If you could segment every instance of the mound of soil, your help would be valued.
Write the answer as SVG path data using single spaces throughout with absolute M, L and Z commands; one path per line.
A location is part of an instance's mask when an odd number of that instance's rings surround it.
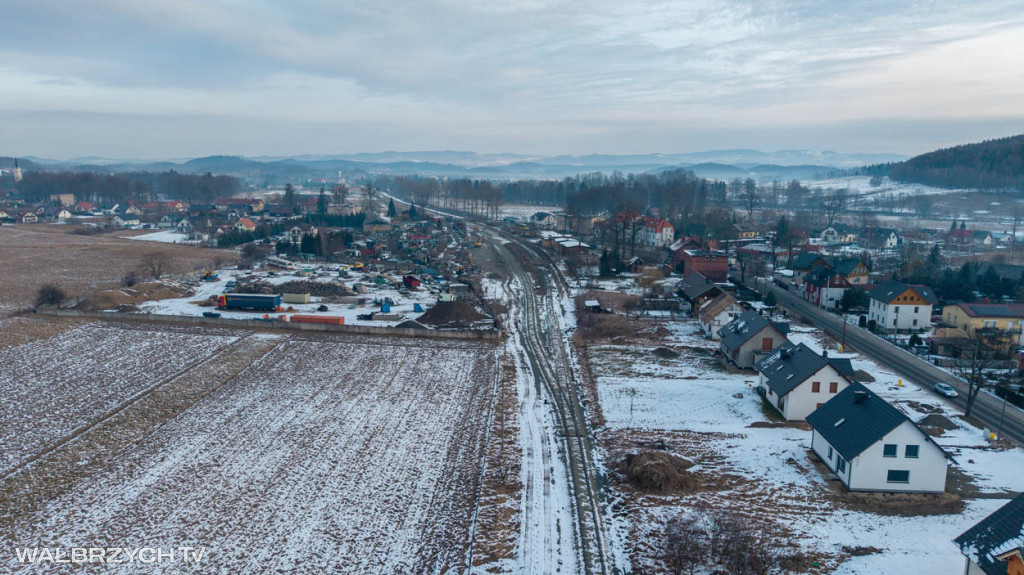
M 439 328 L 464 328 L 473 327 L 474 323 L 491 320 L 488 316 L 481 313 L 465 302 L 458 300 L 448 302 L 439 302 L 416 320 L 423 325 Z
M 651 352 L 658 357 L 664 359 L 672 359 L 680 357 L 680 353 L 671 349 L 664 347 L 658 347 Z
M 351 295 L 355 293 L 340 282 L 321 282 L 305 280 L 294 280 L 276 286 L 276 293 L 310 293 L 313 297 L 342 296 Z
M 76 309 L 89 311 L 102 310 L 117 310 L 129 306 L 148 301 L 186 297 L 192 293 L 187 287 L 173 282 L 154 281 L 137 284 L 133 287 L 101 291 L 87 298 L 77 305 Z
M 945 416 L 934 413 L 925 417 L 919 422 L 919 426 L 935 428 L 949 431 L 959 429 L 959 426 L 954 422 Z
M 858 382 L 867 383 L 875 382 L 875 378 L 867 372 L 863 370 L 856 370 L 852 376 L 852 379 Z
M 636 487 L 648 491 L 664 493 L 684 493 L 696 491 L 702 485 L 696 475 L 686 470 L 693 465 L 684 459 L 661 451 L 645 451 L 639 453 L 626 455 L 619 465 L 619 469 Z

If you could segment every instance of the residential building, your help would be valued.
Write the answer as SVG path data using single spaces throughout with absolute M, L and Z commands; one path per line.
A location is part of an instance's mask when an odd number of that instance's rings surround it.
M 686 274 L 697 272 L 714 282 L 727 282 L 728 266 L 728 257 L 726 253 L 718 250 L 692 249 L 683 249 L 681 255 L 682 273 Z
M 847 225 L 835 223 L 822 230 L 820 237 L 822 243 L 832 244 L 841 243 L 850 243 L 856 241 L 856 233 L 854 229 Z
M 926 286 L 905 284 L 895 280 L 888 280 L 870 292 L 869 320 L 874 320 L 878 330 L 886 332 L 907 332 L 927 329 L 931 327 L 932 306 L 938 301 L 932 290 Z
M 852 288 L 844 275 L 829 267 L 820 267 L 804 275 L 804 281 L 794 286 L 798 294 L 811 304 L 822 308 L 831 310 L 837 308 L 839 302 L 846 290 Z
M 1020 494 L 955 539 L 953 539 L 965 557 L 965 575 L 1024 575 L 1024 499 L 1024 494 Z
M 755 367 L 760 374 L 760 384 L 765 390 L 765 398 L 787 421 L 804 420 L 809 415 L 843 390 L 849 385 L 854 371 L 849 359 L 827 357 L 827 352 L 817 353 L 802 343 L 795 346 L 787 342 L 777 350 L 757 362 Z
M 257 225 L 252 220 L 246 217 L 242 217 L 235 223 L 233 227 L 235 231 L 246 232 L 255 232 Z
M 760 315 L 757 311 L 749 310 L 736 317 L 719 331 L 720 343 L 720 351 L 724 357 L 738 367 L 744 369 L 752 369 L 756 361 L 767 355 L 787 342 L 786 335 L 789 331 L 788 323 L 774 323 Z
M 139 225 L 140 221 L 137 215 L 126 213 L 124 214 L 118 214 L 113 216 L 112 220 L 115 225 L 126 227 Z
M 723 292 L 713 299 L 705 303 L 696 314 L 700 325 L 706 336 L 713 340 L 720 340 L 719 331 L 736 317 L 746 311 L 732 295 Z
M 558 220 L 556 216 L 547 212 L 536 212 L 531 216 L 530 221 L 531 226 L 535 229 L 552 230 L 556 228 L 558 224 Z
M 979 329 L 990 335 L 998 335 L 1015 345 L 1024 345 L 1024 303 L 961 303 L 945 306 L 942 311 L 942 319 L 946 325 L 957 330 L 951 334 L 948 329 L 945 336 L 956 337 L 973 338 Z
M 859 383 L 853 381 L 843 390 L 805 418 L 813 430 L 811 448 L 850 491 L 907 492 L 940 493 L 945 490 L 947 467 L 947 455 L 929 436 L 900 411 Z
M 646 217 L 643 220 L 643 227 L 639 235 L 639 241 L 640 245 L 654 247 L 666 247 L 672 244 L 674 239 L 674 228 L 668 221 L 662 218 Z
M 676 290 L 677 294 L 689 303 L 695 315 L 697 311 L 706 303 L 714 299 L 724 292 L 721 288 L 708 278 L 697 272 L 692 272 L 686 274 L 676 285 Z

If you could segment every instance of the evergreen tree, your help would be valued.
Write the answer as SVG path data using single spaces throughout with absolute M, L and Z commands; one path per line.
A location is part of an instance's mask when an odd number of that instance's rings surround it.
M 317 254 L 317 243 L 314 237 L 308 234 L 304 234 L 301 239 L 300 248 L 300 252 L 308 254 Z
M 416 219 L 417 217 L 417 212 L 416 207 L 414 202 L 410 206 L 409 215 L 410 219 Z
M 950 230 L 952 231 L 956 229 L 957 225 L 957 221 L 955 217 L 952 221 Z
M 317 213 L 321 220 L 327 215 L 327 211 L 329 200 L 324 188 L 321 186 L 318 198 L 317 209 Z
M 296 205 L 295 191 L 292 185 L 289 182 L 285 187 L 284 199 L 284 203 L 289 207 L 294 209 Z
M 393 199 L 390 199 L 387 209 L 387 216 L 390 218 L 394 218 L 397 214 Z

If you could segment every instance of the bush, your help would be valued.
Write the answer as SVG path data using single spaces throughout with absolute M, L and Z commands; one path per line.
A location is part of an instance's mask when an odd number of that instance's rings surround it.
M 645 490 L 657 492 L 691 492 L 699 488 L 700 484 L 696 476 L 685 470 L 692 465 L 683 459 L 662 451 L 651 451 L 627 455 L 620 463 L 619 468 L 634 485 Z
M 39 288 L 35 302 L 36 306 L 50 305 L 54 305 L 59 308 L 61 303 L 67 299 L 67 295 L 60 286 L 52 283 L 48 283 Z

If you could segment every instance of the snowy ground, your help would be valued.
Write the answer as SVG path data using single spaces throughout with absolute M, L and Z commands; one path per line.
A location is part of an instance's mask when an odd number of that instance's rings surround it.
M 503 204 L 500 208 L 500 215 L 502 218 L 507 217 L 520 218 L 525 220 L 529 218 L 537 212 L 558 213 L 563 211 L 565 207 L 559 206 L 544 206 L 532 205 L 510 204 Z
M 189 235 L 169 230 L 165 230 L 156 232 L 126 237 L 125 239 L 148 241 L 177 244 L 186 243 L 200 243 L 198 242 L 190 242 L 188 239 Z
M 336 272 L 325 271 L 309 278 L 296 276 L 289 272 L 284 272 L 275 277 L 259 274 L 261 280 L 277 285 L 290 281 L 311 280 L 325 282 L 340 281 L 350 288 L 357 282 L 367 287 L 367 293 L 354 296 L 367 299 L 367 305 L 327 303 L 329 310 L 325 312 L 316 312 L 317 308 L 323 303 L 322 298 L 312 297 L 310 304 L 294 304 L 282 303 L 282 307 L 291 307 L 295 311 L 287 313 L 314 313 L 331 316 L 344 316 L 346 325 L 394 326 L 405 320 L 418 318 L 423 313 L 413 310 L 416 303 L 426 310 L 437 302 L 437 294 L 422 287 L 404 294 L 389 285 L 380 286 L 374 283 L 363 273 L 350 271 L 348 278 L 339 278 Z M 199 316 L 205 311 L 218 311 L 223 317 L 237 319 L 250 319 L 261 317 L 262 313 L 247 311 L 217 310 L 213 308 L 200 306 L 195 303 L 224 292 L 229 281 L 251 273 L 232 270 L 219 270 L 219 280 L 201 283 L 194 296 L 148 302 L 138 305 L 141 311 L 151 313 L 188 316 Z M 359 320 L 358 315 L 382 310 L 371 302 L 376 299 L 382 301 L 389 297 L 394 302 L 389 313 L 402 315 L 401 319 L 395 321 Z M 318 266 L 309 266 L 319 270 Z
M 811 180 L 803 182 L 803 185 L 812 189 L 816 188 L 831 189 L 847 189 L 857 195 L 894 194 L 898 195 L 902 194 L 914 196 L 921 195 L 940 195 L 958 192 L 969 192 L 975 190 L 952 189 L 938 188 L 925 185 L 894 182 L 884 177 L 880 186 L 874 187 L 870 185 L 871 176 L 849 176 L 820 180 Z
M 76 483 L 72 490 L 0 532 L 9 546 L 94 547 L 206 547 L 202 563 L 174 563 L 174 572 L 283 572 L 430 573 L 455 572 L 463 569 L 479 465 L 495 381 L 495 348 L 484 344 L 353 337 L 337 338 L 291 335 L 233 379 L 136 444 L 113 456 L 99 472 Z M 15 563 L 9 550 L 0 564 L 0 572 L 78 572 L 71 564 L 43 570 Z M 74 382 L 74 372 L 47 383 L 63 386 Z M 112 572 L 136 572 L 138 567 L 125 564 Z M 152 362 L 158 354 L 141 352 L 140 357 Z
M 1003 504 L 1006 499 L 970 499 L 960 514 L 909 517 L 881 515 L 848 509 L 825 496 L 829 488 L 808 457 L 810 432 L 795 428 L 749 428 L 750 423 L 766 421 L 760 398 L 752 391 L 757 379 L 755 372 L 726 371 L 709 352 L 716 344 L 703 339 L 693 322 L 677 322 L 665 324 L 672 332 L 664 341 L 682 356 L 665 360 L 651 354 L 652 347 L 629 345 L 597 345 L 590 347 L 591 365 L 597 380 L 601 405 L 611 437 L 666 436 L 684 451 L 683 456 L 699 462 L 717 477 L 739 476 L 748 480 L 724 490 L 690 496 L 661 509 L 645 505 L 630 513 L 634 545 L 656 555 L 655 541 L 671 508 L 685 509 L 699 501 L 718 506 L 742 505 L 746 509 L 775 508 L 775 518 L 794 531 L 794 539 L 803 550 L 841 556 L 843 545 L 881 548 L 883 553 L 847 558 L 834 572 L 852 574 L 911 572 L 961 574 L 964 561 L 951 539 Z M 962 427 L 935 439 L 952 455 L 981 492 L 1024 491 L 1024 450 L 995 451 L 988 448 L 983 432 L 954 417 L 955 409 L 907 380 L 900 386 L 896 375 L 868 359 L 849 354 L 856 369 L 862 369 L 877 378 L 867 386 L 919 421 L 928 411 L 927 406 L 937 406 Z M 815 329 L 796 327 L 790 339 L 821 350 L 821 337 Z
M 143 327 L 130 328 L 93 323 L 63 333 L 54 337 L 4 349 L 0 353 L 0 395 L 8 407 L 0 411 L 0 476 L 22 464 L 34 454 L 68 438 L 72 434 L 147 389 L 206 359 L 237 339 L 238 335 L 222 330 L 191 332 L 184 330 L 150 330 Z

